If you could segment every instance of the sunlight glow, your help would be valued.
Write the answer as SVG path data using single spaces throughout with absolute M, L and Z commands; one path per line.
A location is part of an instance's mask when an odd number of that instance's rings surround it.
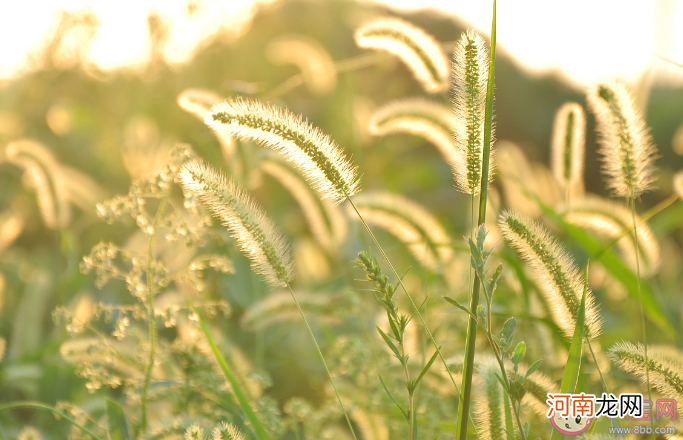
M 77 15 L 85 24 L 69 31 L 55 50 L 57 62 L 65 67 L 81 60 L 85 66 L 105 71 L 120 68 L 136 70 L 144 66 L 153 52 L 153 43 L 149 36 L 149 12 L 156 14 L 157 28 L 164 37 L 158 51 L 170 64 L 187 62 L 197 50 L 213 38 L 240 34 L 257 4 L 275 0 L 124 0 L 116 3 L 93 0 L 29 0 L 0 4 L 0 40 L 12 43 L 0 45 L 0 79 L 13 77 L 23 71 L 39 68 L 46 40 L 55 33 L 61 10 Z M 522 65 L 535 72 L 556 71 L 576 83 L 585 84 L 610 76 L 632 82 L 637 81 L 644 71 L 654 68 L 659 78 L 681 81 L 680 69 L 658 58 L 656 54 L 679 62 L 683 62 L 683 28 L 673 24 L 683 22 L 683 0 L 624 1 L 620 0 L 578 0 L 557 2 L 544 0 L 498 1 L 498 38 L 500 49 L 516 58 Z M 452 14 L 484 34 L 488 34 L 491 16 L 491 1 L 413 0 L 365 0 L 371 2 L 382 3 L 398 9 L 433 8 Z M 80 44 L 90 32 L 95 32 L 88 48 Z

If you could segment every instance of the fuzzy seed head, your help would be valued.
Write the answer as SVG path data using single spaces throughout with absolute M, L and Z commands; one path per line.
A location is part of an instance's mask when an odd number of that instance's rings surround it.
M 203 427 L 202 429 L 198 424 L 194 424 L 186 429 L 184 436 L 184 440 L 205 440 Z
M 679 400 L 683 397 L 683 354 L 679 350 L 664 346 L 648 346 L 648 365 L 650 382 L 654 388 L 661 392 L 664 396 Z M 639 343 L 619 342 L 609 349 L 608 356 L 617 367 L 638 377 L 642 383 L 646 383 L 647 377 L 644 348 L 643 344 Z
M 271 63 L 279 65 L 291 64 L 299 69 L 309 90 L 316 94 L 322 95 L 330 92 L 335 88 L 337 78 L 333 59 L 324 47 L 316 41 L 302 35 L 289 35 L 276 38 L 268 43 L 266 50 L 266 56 Z
M 198 89 L 186 89 L 177 96 L 177 103 L 181 108 L 203 120 L 212 107 L 222 101 L 221 97 L 213 92 L 208 90 Z
M 426 267 L 430 269 L 436 269 L 442 266 L 452 258 L 451 239 L 438 220 L 422 206 L 400 195 L 382 192 L 369 192 L 354 198 L 354 204 L 366 222 L 384 229 L 406 245 L 417 260 Z
M 66 188 L 63 181 L 62 171 L 59 163 L 50 150 L 38 142 L 27 139 L 23 139 L 12 142 L 6 147 L 5 156 L 9 162 L 25 170 L 25 183 L 36 191 L 41 216 L 46 226 L 51 229 L 60 229 L 68 225 L 71 217 L 71 211 L 67 199 Z
M 455 126 L 455 122 L 451 109 L 441 104 L 420 98 L 410 98 L 392 102 L 378 109 L 373 115 L 369 124 L 369 132 L 376 136 L 383 136 L 396 133 L 408 133 L 422 137 L 437 147 L 448 164 L 455 170 L 458 165 L 460 156 L 453 143 L 452 134 Z
M 501 215 L 499 224 L 504 236 L 512 246 L 531 267 L 538 278 L 547 301 L 550 305 L 554 320 L 569 339 L 573 336 L 575 324 L 577 320 L 584 286 L 584 280 L 572 259 L 553 236 L 539 224 L 511 212 L 507 211 Z M 585 307 L 585 333 L 590 338 L 594 338 L 601 333 L 601 320 L 592 291 L 588 288 Z
M 330 199 L 335 203 L 339 203 L 360 190 L 356 167 L 346 159 L 341 148 L 327 135 L 303 119 L 284 109 L 250 99 L 232 98 L 213 107 L 205 122 L 217 132 L 223 132 L 244 139 L 252 139 L 259 143 L 280 153 L 300 171 L 323 198 Z
M 600 147 L 599 152 L 602 156 L 602 167 L 608 187 L 616 197 L 636 197 L 654 188 L 655 172 L 656 147 L 652 141 L 647 128 L 631 97 L 624 86 L 616 82 L 600 83 L 588 91 L 587 100 L 596 117 Z
M 38 430 L 33 427 L 29 426 L 25 426 L 22 430 L 17 436 L 17 440 L 42 440 L 42 436 L 40 434 Z
M 442 92 L 448 90 L 448 60 L 435 39 L 420 28 L 397 18 L 380 18 L 371 21 L 359 28 L 354 35 L 358 47 L 384 51 L 392 54 L 399 58 L 410 70 L 426 91 L 430 93 Z
M 559 184 L 566 189 L 572 188 L 583 176 L 583 171 L 585 151 L 585 116 L 582 107 L 575 103 L 565 103 L 556 113 L 553 130 L 551 150 L 551 161 L 553 173 Z
M 226 424 L 225 422 L 221 422 L 219 426 L 215 427 L 212 434 L 213 437 L 212 440 L 245 440 L 245 438 L 238 428 L 232 424 Z
M 582 199 L 573 201 L 565 208 L 565 220 L 570 223 L 596 232 L 610 239 L 618 239 L 616 244 L 624 258 L 627 265 L 635 272 L 637 268 L 636 261 L 636 249 L 632 231 L 632 214 L 630 208 L 622 204 L 596 196 L 588 196 Z M 641 275 L 647 277 L 654 275 L 658 270 L 660 262 L 660 248 L 656 237 L 647 223 L 642 222 L 640 218 L 636 217 L 638 245 L 638 252 Z
M 237 242 L 239 248 L 251 261 L 253 270 L 261 275 L 271 286 L 283 286 L 293 279 L 293 265 L 287 243 L 277 230 L 273 223 L 242 189 L 226 179 L 217 171 L 208 166 L 197 161 L 190 161 L 183 166 L 180 173 L 180 181 L 186 193 L 193 193 L 228 229 Z
M 477 399 L 474 412 L 475 420 L 478 426 L 478 433 L 482 440 L 496 440 L 505 438 L 504 421 L 503 390 L 500 384 L 498 377 L 501 373 L 500 368 L 496 360 L 490 356 L 477 364 L 477 383 L 479 390 L 478 394 L 483 398 Z
M 453 57 L 452 78 L 453 110 L 455 117 L 454 141 L 460 157 L 455 173 L 455 177 L 457 188 L 467 194 L 478 194 L 481 188 L 481 181 L 483 154 L 486 96 L 488 80 L 489 54 L 485 41 L 473 30 L 469 30 L 462 35 L 454 51 Z M 489 179 L 493 176 L 490 172 Z

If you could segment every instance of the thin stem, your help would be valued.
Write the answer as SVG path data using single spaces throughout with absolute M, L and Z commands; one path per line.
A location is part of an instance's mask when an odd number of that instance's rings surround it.
M 166 206 L 169 190 L 167 189 L 163 195 L 153 221 L 147 249 L 147 272 L 146 270 L 148 299 L 147 303 L 149 327 L 149 341 L 150 349 L 148 361 L 145 371 L 145 376 L 141 393 L 141 415 L 139 431 L 140 436 L 144 437 L 147 426 L 147 403 L 148 391 L 155 359 L 156 339 L 156 322 L 154 308 L 154 294 L 153 290 L 154 266 L 153 252 L 154 240 L 158 226 Z
M 637 226 L 635 208 L 635 198 L 632 191 L 630 199 L 630 203 L 635 251 L 637 283 L 640 305 L 640 313 L 643 336 L 644 352 L 645 361 L 646 381 L 648 396 L 648 400 L 652 401 L 651 387 L 650 383 L 647 341 L 647 336 L 645 314 L 643 297 L 641 284 L 639 247 L 637 230 Z M 654 419 L 651 422 L 654 434 Z
M 478 224 L 485 224 L 491 152 L 492 130 L 493 104 L 495 69 L 496 37 L 496 0 L 493 0 L 493 7 L 491 37 L 491 45 L 484 124 L 484 140 L 482 162 L 482 169 Z M 461 402 L 458 412 L 456 440 L 465 440 L 467 436 L 468 415 L 471 397 L 477 327 L 476 321 L 471 315 L 468 320 L 465 358 L 463 364 L 462 391 Z M 475 273 L 469 310 L 475 315 L 478 306 L 481 282 L 479 276 Z
M 414 401 L 414 390 L 408 389 L 408 413 L 409 433 L 408 440 L 414 440 L 414 424 L 415 420 Z M 404 376 L 406 384 L 410 384 L 410 376 L 406 358 L 404 340 L 404 334 L 401 334 L 401 340 L 399 341 L 399 345 L 402 357 L 401 361 L 403 368 L 404 372 Z
M 595 354 L 592 347 L 591 341 L 589 338 L 585 338 L 585 340 L 588 346 L 592 356 L 595 365 L 597 369 L 603 386 L 604 392 L 608 394 L 610 393 L 605 380 L 603 374 L 599 365 Z
M 49 405 L 40 402 L 26 401 L 20 402 L 11 402 L 0 406 L 0 412 L 10 409 L 19 408 L 31 408 L 41 410 L 48 411 L 63 418 L 86 433 L 98 440 L 103 440 L 103 439 L 87 428 L 63 412 Z
M 323 364 L 329 379 L 332 385 L 337 398 L 344 414 L 346 421 L 354 439 L 357 440 L 357 438 L 351 422 L 338 391 L 322 352 L 315 337 L 315 336 L 293 291 L 290 284 L 286 282 L 287 287 L 300 313 L 303 320 L 314 343 L 316 349 Z
M 667 198 L 648 210 L 644 214 L 640 216 L 640 220 L 637 225 L 639 227 L 644 224 L 650 219 L 670 206 L 679 198 L 676 194 L 672 194 Z M 631 227 L 625 230 L 618 236 L 614 238 L 599 252 L 591 257 L 594 259 L 598 259 L 606 252 L 610 249 L 622 238 L 633 233 L 635 229 L 632 224 Z
M 345 196 L 366 230 L 371 239 L 380 252 L 383 258 L 387 263 L 394 276 L 395 276 L 410 302 L 417 316 L 426 332 L 438 355 L 455 389 L 459 396 L 460 402 L 462 402 L 462 396 L 445 359 L 438 344 L 437 343 L 418 307 L 412 296 L 408 291 L 407 287 L 403 283 L 402 278 L 398 273 L 389 259 L 383 248 L 378 241 L 366 222 L 349 196 L 345 192 Z M 471 415 L 468 414 L 469 419 L 472 420 Z

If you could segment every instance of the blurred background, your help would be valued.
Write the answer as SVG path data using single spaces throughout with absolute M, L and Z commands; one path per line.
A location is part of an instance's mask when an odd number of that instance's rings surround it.
M 0 402 L 23 399 L 47 401 L 69 400 L 99 411 L 71 365 L 62 360 L 58 349 L 69 335 L 52 321 L 51 312 L 60 305 L 75 309 L 85 301 L 126 302 L 128 297 L 122 285 L 97 290 L 91 276 L 79 272 L 81 257 L 100 241 L 124 242 L 136 226 L 113 227 L 95 217 L 95 203 L 127 191 L 131 181 L 159 167 L 174 143 L 189 143 L 200 156 L 226 169 L 219 140 L 203 123 L 176 104 L 179 94 L 189 88 L 210 90 L 221 96 L 245 95 L 285 105 L 331 135 L 360 166 L 363 188 L 389 190 L 417 200 L 438 218 L 453 238 L 468 234 L 469 199 L 454 189 L 451 171 L 436 150 L 420 138 L 404 135 L 372 137 L 365 126 L 371 113 L 389 100 L 425 94 L 402 63 L 389 56 L 370 57 L 354 43 L 353 31 L 368 19 L 383 15 L 400 16 L 433 34 L 449 54 L 464 29 L 474 28 L 488 38 L 492 8 L 487 1 L 389 0 L 382 2 L 339 0 L 148 0 L 109 2 L 89 0 L 40 1 L 0 2 L 0 118 L 0 213 L 19 213 L 21 226 L 7 244 L 0 242 L 0 333 L 8 342 L 8 352 L 0 367 Z M 524 154 L 523 165 L 539 171 L 529 184 L 533 191 L 544 191 L 554 113 L 566 100 L 585 104 L 585 88 L 597 80 L 612 78 L 624 81 L 640 106 L 660 153 L 658 189 L 644 196 L 639 209 L 646 210 L 672 194 L 672 175 L 683 167 L 683 27 L 683 0 L 589 1 L 502 0 L 498 5 L 498 48 L 495 103 L 497 140 L 515 143 Z M 240 316 L 268 292 L 266 287 L 247 271 L 248 263 L 232 251 L 238 271 L 208 278 L 215 296 L 230 303 L 234 316 L 220 327 L 253 364 L 276 407 L 282 409 L 296 395 L 320 403 L 325 376 L 299 324 L 254 332 L 240 330 Z M 311 240 L 305 218 L 287 191 L 261 173 L 248 173 L 261 159 L 257 153 L 244 153 L 245 183 L 294 244 L 302 265 L 299 288 L 343 293 L 358 287 L 351 259 L 370 244 L 353 227 L 350 241 L 326 264 L 316 266 L 307 253 Z M 34 192 L 20 169 L 2 159 L 6 143 L 21 138 L 35 139 L 47 147 L 65 170 L 78 170 L 80 194 L 76 195 L 69 227 L 59 232 L 44 225 Z M 651 222 L 666 258 L 650 285 L 675 334 L 653 324 L 652 339 L 665 342 L 680 341 L 683 236 L 678 228 L 683 212 L 679 202 Z M 602 342 L 604 348 L 621 339 L 638 340 L 640 330 L 631 324 L 638 317 L 636 303 L 626 300 L 625 288 L 597 268 L 592 280 L 607 323 Z M 337 68 L 330 83 L 320 85 L 304 78 L 302 65 L 278 62 L 273 43 L 278 37 L 294 35 L 313 42 Z M 588 114 L 585 185 L 588 192 L 606 196 L 595 151 L 594 119 Z M 15 432 L 25 423 L 49 426 L 53 417 L 26 412 L 0 416 Z M 509 315 L 524 308 L 513 293 L 527 288 L 511 280 L 500 311 Z M 517 206 L 519 195 L 496 184 L 499 206 Z M 463 319 L 452 324 L 460 329 L 449 336 L 451 354 L 462 352 Z M 415 261 L 387 234 L 390 249 L 405 268 Z M 334 336 L 337 326 L 326 332 L 329 353 L 351 353 Z M 567 243 L 583 263 L 588 255 L 569 239 Z M 466 269 L 445 277 L 462 277 L 459 292 L 466 292 Z M 561 374 L 560 364 L 549 363 L 546 372 Z M 450 97 L 445 93 L 433 99 L 450 106 Z

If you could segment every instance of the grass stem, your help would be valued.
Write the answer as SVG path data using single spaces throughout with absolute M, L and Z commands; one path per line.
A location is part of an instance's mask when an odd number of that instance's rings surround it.
M 646 324 L 642 290 L 640 268 L 640 253 L 638 240 L 636 216 L 635 201 L 634 193 L 631 193 L 630 202 L 632 221 L 633 235 L 635 251 L 637 286 L 639 295 L 640 309 L 640 314 L 643 337 L 646 378 L 646 383 L 648 396 L 648 400 L 652 402 L 651 384 L 650 383 L 649 367 Z M 654 418 L 651 422 L 652 430 L 654 434 Z M 653 434 L 653 438 L 657 436 Z
M 148 296 L 147 307 L 149 326 L 149 356 L 147 365 L 145 371 L 143 386 L 141 393 L 141 416 L 139 430 L 139 435 L 144 437 L 147 427 L 147 397 L 155 360 L 156 340 L 156 320 L 154 308 L 154 287 L 153 283 L 154 273 L 154 264 L 153 249 L 157 228 L 163 215 L 168 199 L 168 190 L 166 190 L 161 200 L 153 221 L 152 228 L 148 242 L 147 257 L 147 269 L 146 273 L 147 283 L 147 292 Z
M 332 385 L 337 398 L 344 414 L 345 418 L 354 440 L 357 440 L 357 438 L 351 422 L 338 391 L 334 380 L 331 374 L 318 343 L 306 317 L 289 283 L 286 283 L 289 291 L 297 307 L 306 326 L 321 360 L 324 366 L 325 370 Z
M 478 218 L 478 225 L 485 224 L 491 152 L 494 84 L 495 71 L 496 37 L 496 0 L 494 0 L 491 33 L 491 45 L 489 71 L 486 100 L 484 128 L 484 139 L 481 184 Z M 477 328 L 477 323 L 473 316 L 469 316 L 468 321 L 465 358 L 463 364 L 463 374 L 461 386 L 461 400 L 458 412 L 456 440 L 465 440 L 467 436 L 468 417 L 471 398 Z M 469 310 L 475 315 L 478 306 L 481 282 L 479 276 L 475 273 Z

